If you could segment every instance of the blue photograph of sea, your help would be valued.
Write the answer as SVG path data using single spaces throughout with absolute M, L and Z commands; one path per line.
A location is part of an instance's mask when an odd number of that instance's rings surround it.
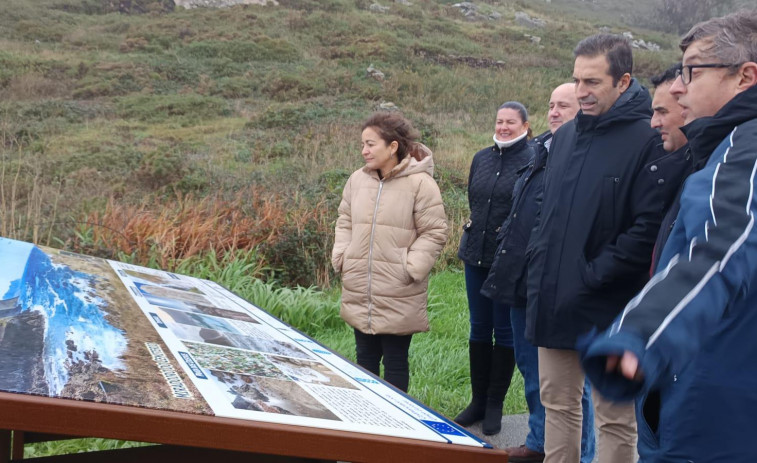
M 29 340 L 30 347 L 36 349 L 40 340 L 43 345 L 42 358 L 45 382 L 50 396 L 58 396 L 68 381 L 70 367 L 81 362 L 90 362 L 95 355 L 102 367 L 113 370 L 124 368 L 120 356 L 124 353 L 127 341 L 123 332 L 113 327 L 106 319 L 107 303 L 97 296 L 95 288 L 96 276 L 74 271 L 67 266 L 53 263 L 49 256 L 31 244 L 4 239 L 0 239 L 0 253 L 4 264 L 0 274 L 0 289 L 4 289 L 0 304 L 7 315 L 19 315 L 27 312 L 41 318 L 44 327 L 42 340 L 34 339 Z M 15 389 L 23 392 L 26 381 L 21 380 Z M 21 355 L 25 353 L 16 346 L 15 351 Z
M 106 260 L 37 246 L 29 243 L 0 238 L 0 391 L 13 392 L 168 409 L 210 414 L 209 406 L 188 380 L 187 393 L 178 398 L 164 377 L 165 367 L 186 380 L 174 358 L 167 361 L 172 365 L 157 367 L 156 352 L 170 352 Z

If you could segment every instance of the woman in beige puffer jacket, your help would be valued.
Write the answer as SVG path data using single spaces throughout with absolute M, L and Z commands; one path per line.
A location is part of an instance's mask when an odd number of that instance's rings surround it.
M 406 119 L 397 113 L 376 113 L 362 126 L 363 155 L 366 165 L 352 174 L 345 185 L 336 226 L 332 263 L 337 272 L 341 272 L 343 280 L 341 317 L 355 329 L 357 363 L 378 376 L 382 357 L 387 381 L 406 392 L 409 380 L 408 353 L 412 333 L 428 331 L 427 302 L 428 276 L 447 239 L 448 228 L 440 191 L 433 177 L 433 160 L 431 150 L 414 140 L 418 133 Z

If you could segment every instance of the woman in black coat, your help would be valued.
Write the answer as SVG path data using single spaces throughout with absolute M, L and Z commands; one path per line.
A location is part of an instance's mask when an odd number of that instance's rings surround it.
M 533 152 L 527 140 L 530 134 L 527 110 L 521 103 L 512 101 L 500 106 L 497 113 L 493 145 L 477 152 L 472 161 L 468 183 L 468 196 L 470 211 L 470 218 L 465 225 L 458 256 L 464 263 L 471 327 L 469 341 L 469 351 L 472 397 L 471 403 L 454 420 L 465 427 L 483 419 L 482 432 L 488 435 L 499 433 L 501 427 L 502 407 L 514 368 L 513 338 L 508 307 L 493 301 L 480 293 L 483 283 L 489 272 L 497 246 L 496 238 L 501 225 L 510 212 L 513 188 L 520 169 L 528 163 Z

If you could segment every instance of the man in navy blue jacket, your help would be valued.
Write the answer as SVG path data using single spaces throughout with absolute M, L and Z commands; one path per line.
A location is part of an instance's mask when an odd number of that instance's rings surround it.
M 669 91 L 678 98 L 687 125 L 683 128 L 690 145 L 695 171 L 685 182 L 676 223 L 663 248 L 656 274 L 606 332 L 586 342 L 581 361 L 593 384 L 607 397 L 620 400 L 636 397 L 639 426 L 639 452 L 642 462 L 757 462 L 757 446 L 752 440 L 757 433 L 757 244 L 755 178 L 757 171 L 757 10 L 714 19 L 695 25 L 680 42 L 684 55 L 680 75 Z
M 630 43 L 623 36 L 600 34 L 583 40 L 576 46 L 573 76 L 581 109 L 575 119 L 564 124 L 554 135 L 547 163 L 539 225 L 531 237 L 528 273 L 526 337 L 538 347 L 541 402 L 545 408 L 545 463 L 573 463 L 579 460 L 581 433 L 581 397 L 585 380 L 575 342 L 593 328 L 606 329 L 647 280 L 653 245 L 663 214 L 664 194 L 672 194 L 671 189 L 658 187 L 659 182 L 679 182 L 681 175 L 654 178 L 646 174 L 645 167 L 665 155 L 659 134 L 650 127 L 651 101 L 648 91 L 631 77 L 633 61 Z M 598 455 L 601 462 L 630 463 L 635 460 L 636 423 L 632 403 L 617 405 L 595 394 L 593 398 L 598 434 Z

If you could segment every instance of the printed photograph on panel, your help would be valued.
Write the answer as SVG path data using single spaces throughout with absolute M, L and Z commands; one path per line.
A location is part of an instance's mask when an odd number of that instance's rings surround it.
M 186 310 L 191 312 L 202 313 L 207 315 L 221 317 L 245 322 L 259 324 L 260 322 L 246 313 L 216 307 L 208 305 L 198 304 L 185 304 Z
M 174 279 L 164 275 L 160 275 L 137 271 L 135 270 L 120 270 L 132 279 L 141 280 L 146 283 L 151 283 L 160 285 L 164 285 L 172 283 Z
M 239 333 L 233 326 L 224 319 L 195 313 L 164 308 L 156 308 L 155 311 L 162 321 L 172 326 L 176 324 L 180 324 L 187 325 L 232 333 Z
M 210 408 L 185 374 L 122 282 L 105 260 L 36 246 L 26 243 L 0 238 L 0 381 L 0 390 L 83 400 L 207 414 L 212 414 Z
M 235 349 L 196 343 L 187 342 L 185 343 L 190 353 L 201 367 L 211 370 L 220 370 L 229 372 L 253 375 L 258 376 L 265 376 L 283 379 L 289 379 L 286 375 L 272 363 L 266 359 L 266 357 L 259 353 Z
M 140 292 L 155 305 L 160 305 L 157 301 L 167 298 L 172 301 L 171 307 L 183 310 L 253 323 L 260 323 L 245 312 L 226 309 L 191 300 L 186 297 L 174 298 L 175 292 L 161 292 L 149 284 L 157 285 L 163 288 L 172 289 L 203 295 L 204 293 L 192 283 L 167 276 L 149 273 L 129 269 L 119 271 L 127 276 L 140 288 Z M 193 300 L 193 295 L 188 297 Z
M 245 410 L 250 410 L 340 421 L 337 416 L 318 401 L 294 381 L 275 378 L 232 373 L 224 371 L 211 371 L 212 376 L 227 395 L 234 408 Z
M 165 301 L 175 301 L 186 302 L 192 304 L 196 304 L 213 305 L 203 294 L 200 290 L 194 287 L 189 287 L 183 290 L 175 289 L 168 287 L 142 283 L 134 281 L 139 290 L 152 304 L 159 305 L 163 305 Z
M 286 357 L 274 356 L 267 356 L 277 367 L 291 378 L 297 381 L 308 383 L 352 389 L 359 389 L 322 363 Z

